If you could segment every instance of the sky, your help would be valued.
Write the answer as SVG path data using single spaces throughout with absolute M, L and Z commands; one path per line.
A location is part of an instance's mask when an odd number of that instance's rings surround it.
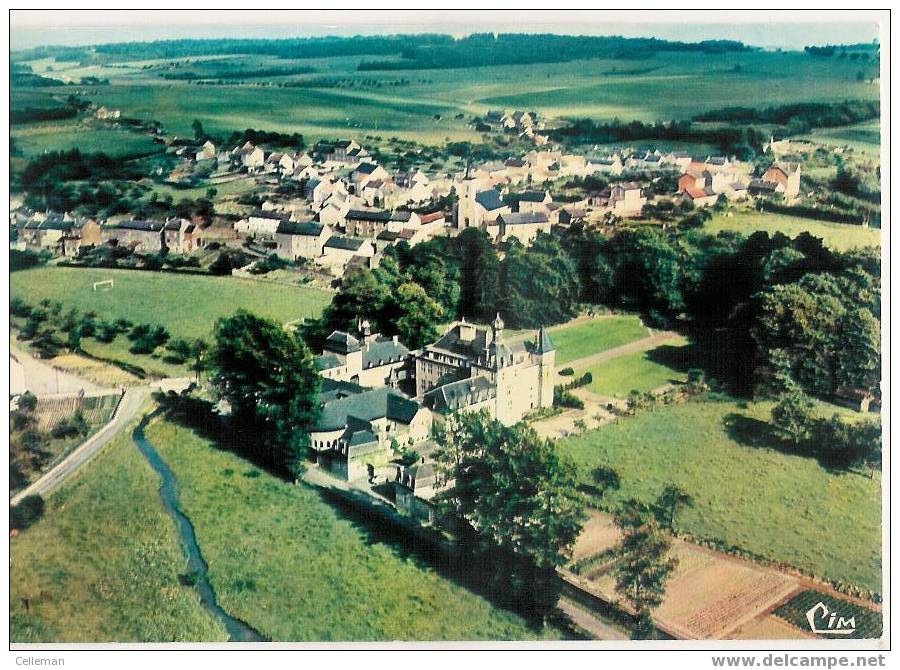
M 578 11 L 557 12 L 461 11 L 375 11 L 357 10 L 296 12 L 281 10 L 260 12 L 244 11 L 58 11 L 12 10 L 10 16 L 10 49 L 16 50 L 45 45 L 77 46 L 113 42 L 190 38 L 244 37 L 275 38 L 339 35 L 415 33 L 430 32 L 463 35 L 475 32 L 540 32 L 593 35 L 616 35 L 690 41 L 709 39 L 734 39 L 757 47 L 799 49 L 807 45 L 870 42 L 878 36 L 879 14 L 871 12 L 803 12 L 747 11 L 688 13 L 657 10 L 644 12 Z

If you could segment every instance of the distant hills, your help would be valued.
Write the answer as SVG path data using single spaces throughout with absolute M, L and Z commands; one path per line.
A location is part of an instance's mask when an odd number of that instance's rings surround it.
M 682 42 L 648 38 L 627 38 L 616 36 L 580 36 L 549 34 L 507 34 L 479 33 L 460 38 L 437 34 L 272 39 L 192 39 L 104 44 L 91 47 L 39 47 L 14 54 L 17 60 L 51 57 L 88 63 L 130 60 L 172 59 L 206 55 L 265 55 L 288 59 L 321 58 L 340 56 L 365 56 L 382 57 L 360 64 L 360 70 L 416 69 L 441 69 L 506 64 L 564 62 L 585 58 L 640 59 L 662 52 L 682 52 L 687 51 L 715 53 L 743 51 L 751 48 L 740 42 L 728 40 L 710 40 L 698 42 Z

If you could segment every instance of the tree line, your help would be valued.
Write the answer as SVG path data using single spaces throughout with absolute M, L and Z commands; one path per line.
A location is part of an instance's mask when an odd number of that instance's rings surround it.
M 853 100 L 836 103 L 801 103 L 763 108 L 733 107 L 712 110 L 694 116 L 691 120 L 645 123 L 636 120 L 624 123 L 616 119 L 606 123 L 599 123 L 589 119 L 578 119 L 549 132 L 550 136 L 558 141 L 600 144 L 649 140 L 681 141 L 713 144 L 725 153 L 747 159 L 761 153 L 763 144 L 774 131 L 769 126 L 779 126 L 774 134 L 787 135 L 801 134 L 815 128 L 849 125 L 868 120 L 880 118 L 880 104 L 876 101 Z M 709 122 L 723 122 L 731 125 L 708 127 Z M 750 123 L 764 124 L 767 128 L 754 128 Z

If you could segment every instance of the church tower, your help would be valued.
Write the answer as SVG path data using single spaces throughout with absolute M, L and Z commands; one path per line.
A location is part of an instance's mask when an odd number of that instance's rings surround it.
M 461 183 L 461 191 L 458 196 L 456 215 L 456 227 L 460 230 L 471 227 L 476 227 L 480 225 L 480 221 L 477 220 L 476 201 L 477 187 L 478 181 L 470 176 L 468 164 L 467 166 L 465 176 Z

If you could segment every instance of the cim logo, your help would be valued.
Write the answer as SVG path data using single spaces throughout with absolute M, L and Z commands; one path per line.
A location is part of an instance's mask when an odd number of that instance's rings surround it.
M 846 618 L 839 616 L 837 612 L 829 609 L 824 603 L 819 602 L 806 613 L 806 617 L 812 631 L 817 634 L 824 635 L 852 635 L 856 630 L 856 626 L 855 617 Z M 823 628 L 819 627 L 822 624 Z

